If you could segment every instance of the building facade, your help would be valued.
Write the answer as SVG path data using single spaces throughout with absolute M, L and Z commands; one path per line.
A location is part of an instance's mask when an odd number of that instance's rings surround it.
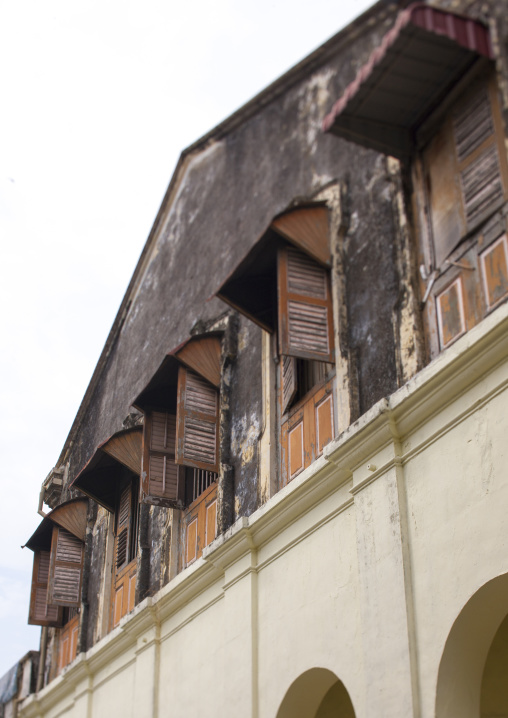
M 52 507 L 26 544 L 35 554 L 29 621 L 41 626 L 39 686 L 20 708 L 21 716 L 197 716 L 205 713 L 262 718 L 508 716 L 508 560 L 505 548 L 508 483 L 505 466 L 508 365 L 508 160 L 508 18 L 506 2 L 378 3 L 208 135 L 184 151 L 58 462 L 42 485 L 40 504 Z

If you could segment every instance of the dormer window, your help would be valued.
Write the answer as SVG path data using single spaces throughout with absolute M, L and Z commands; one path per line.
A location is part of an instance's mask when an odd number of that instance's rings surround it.
M 280 484 L 284 485 L 310 464 L 334 435 L 335 411 L 333 397 L 334 353 L 334 333 L 332 299 L 330 276 L 329 221 L 327 206 L 317 204 L 293 209 L 277 217 L 218 292 L 217 296 L 230 304 L 275 336 L 278 356 L 279 426 L 281 464 Z M 326 409 L 316 410 L 326 396 Z
M 398 158 L 411 173 L 424 329 L 430 358 L 451 344 L 482 319 L 491 309 L 508 296 L 508 267 L 505 249 L 506 235 L 506 202 L 508 198 L 508 170 L 504 133 L 493 64 L 494 55 L 488 27 L 476 20 L 417 2 L 400 13 L 393 27 L 324 120 L 322 128 L 337 135 Z
M 219 336 L 211 334 L 192 338 L 167 355 L 156 374 L 135 401 L 135 406 L 142 410 L 145 416 L 143 440 L 143 463 L 141 483 L 141 500 L 149 504 L 182 510 L 184 527 L 180 565 L 185 566 L 197 559 L 203 550 L 217 535 L 216 502 L 219 464 L 220 372 L 221 341 Z

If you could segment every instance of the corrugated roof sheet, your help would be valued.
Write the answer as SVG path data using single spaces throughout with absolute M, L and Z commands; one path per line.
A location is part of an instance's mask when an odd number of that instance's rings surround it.
M 453 85 L 480 56 L 493 60 L 493 52 L 488 29 L 480 22 L 416 2 L 400 13 L 394 26 L 387 34 L 323 121 L 324 130 L 371 148 L 403 158 L 412 152 L 414 130 L 442 100 Z

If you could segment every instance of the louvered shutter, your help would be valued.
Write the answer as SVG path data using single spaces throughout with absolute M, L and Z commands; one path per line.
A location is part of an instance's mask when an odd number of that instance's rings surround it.
M 283 356 L 281 358 L 281 381 L 282 385 L 281 400 L 282 404 L 281 408 L 283 413 L 285 413 L 296 393 L 297 389 L 297 378 L 296 361 L 295 357 Z
M 176 415 L 167 412 L 157 411 L 152 411 L 145 417 L 142 486 L 143 502 L 168 507 L 175 507 L 180 505 L 182 486 L 180 479 L 180 468 L 175 462 L 176 436 Z
M 184 465 L 216 472 L 218 471 L 218 420 L 219 410 L 218 393 L 216 389 L 204 379 L 186 368 L 180 366 L 178 378 L 177 423 L 177 432 L 176 459 L 177 463 Z
M 292 247 L 286 247 L 279 250 L 278 261 L 279 344 L 280 355 L 332 362 L 334 357 L 333 344 L 333 319 L 328 270 L 320 265 L 307 255 Z
M 84 552 L 84 545 L 82 541 L 66 530 L 54 525 L 52 534 L 51 557 L 48 588 L 48 603 L 59 606 L 79 607 L 81 600 L 81 588 Z
M 487 88 L 483 87 L 455 112 L 453 123 L 453 130 L 460 177 L 464 210 L 468 229 L 472 229 L 501 203 L 504 195 L 493 115 Z
M 116 551 L 115 562 L 117 571 L 124 567 L 129 562 L 131 526 L 132 504 L 132 491 L 131 486 L 129 483 L 120 493 L 117 516 L 116 541 Z
M 50 551 L 40 550 L 34 550 L 34 560 L 30 603 L 28 623 L 32 625 L 47 626 L 60 626 L 62 621 L 62 609 L 57 606 L 49 605 L 47 599 L 50 564 Z

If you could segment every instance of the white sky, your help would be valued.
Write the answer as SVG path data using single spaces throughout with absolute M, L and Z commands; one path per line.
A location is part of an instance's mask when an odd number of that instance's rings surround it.
M 0 334 L 3 348 L 0 354 L 0 443 L 2 495 L 0 521 L 0 677 L 29 649 L 38 649 L 40 628 L 26 626 L 33 552 L 20 549 L 42 519 L 36 513 L 40 485 L 57 460 L 181 151 L 372 4 L 371 0 L 259 0 L 249 3 L 232 0 L 177 2 L 159 0 L 0 0 Z

